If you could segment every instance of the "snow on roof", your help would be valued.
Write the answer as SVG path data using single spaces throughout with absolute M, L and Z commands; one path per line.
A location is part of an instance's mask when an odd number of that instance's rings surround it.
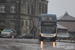
M 59 24 L 57 24 L 58 29 L 68 29 L 68 28 L 63 26 Z

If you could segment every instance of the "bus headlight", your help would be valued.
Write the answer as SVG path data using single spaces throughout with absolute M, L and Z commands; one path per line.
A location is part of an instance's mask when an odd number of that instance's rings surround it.
M 56 36 L 56 34 L 53 35 Z
M 43 36 L 43 34 L 40 35 Z

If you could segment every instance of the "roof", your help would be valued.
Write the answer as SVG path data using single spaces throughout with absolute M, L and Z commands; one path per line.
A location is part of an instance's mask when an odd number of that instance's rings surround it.
M 58 29 L 68 29 L 68 28 L 63 26 L 59 24 L 57 24 Z
M 58 20 L 75 20 L 75 17 L 71 16 L 66 12 L 65 13 L 63 16 L 58 17 Z
M 67 27 L 69 32 L 75 32 L 75 17 L 71 16 L 66 12 L 64 15 L 58 18 L 58 22 L 59 24 L 64 26 Z

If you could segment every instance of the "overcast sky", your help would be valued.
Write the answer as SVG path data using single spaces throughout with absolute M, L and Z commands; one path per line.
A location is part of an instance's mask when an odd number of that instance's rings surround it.
M 62 16 L 63 14 L 64 16 L 64 14 L 67 10 L 68 14 L 69 14 L 74 17 L 75 17 L 75 0 L 47 0 L 49 1 L 48 6 L 48 14 L 56 14 L 58 18 L 59 17 Z

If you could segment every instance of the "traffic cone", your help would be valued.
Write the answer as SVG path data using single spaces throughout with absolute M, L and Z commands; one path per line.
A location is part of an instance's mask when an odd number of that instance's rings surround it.
M 14 36 L 12 34 L 12 39 L 14 39 Z

